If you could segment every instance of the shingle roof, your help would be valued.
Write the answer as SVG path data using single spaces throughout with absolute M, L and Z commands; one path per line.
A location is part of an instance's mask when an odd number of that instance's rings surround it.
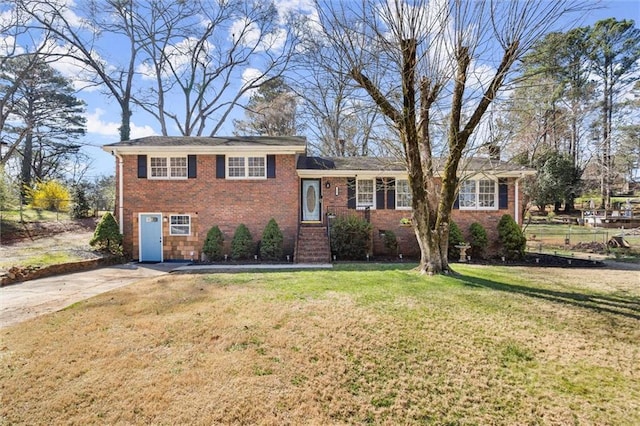
M 232 147 L 236 146 L 297 146 L 306 147 L 306 138 L 295 136 L 278 137 L 256 136 L 220 137 L 180 136 L 151 136 L 104 145 L 107 147 L 164 147 L 187 146 L 228 146 Z
M 406 171 L 406 167 L 404 163 L 396 158 L 364 157 L 338 157 L 332 158 L 299 156 L 297 164 L 297 170 L 365 171 Z M 462 160 L 461 169 L 469 171 L 517 172 L 519 171 L 528 172 L 532 170 L 526 167 L 513 164 L 508 162 L 485 158 L 470 158 Z M 434 161 L 436 170 L 440 170 L 443 165 L 443 160 L 437 157 Z

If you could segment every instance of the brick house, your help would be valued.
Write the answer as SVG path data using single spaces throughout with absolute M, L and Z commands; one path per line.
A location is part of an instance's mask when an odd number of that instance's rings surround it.
M 150 262 L 203 259 L 202 246 L 208 230 L 217 224 L 225 235 L 225 248 L 228 252 L 235 228 L 242 222 L 248 227 L 255 241 L 259 240 L 268 221 L 274 217 L 284 235 L 284 252 L 296 262 L 330 261 L 327 231 L 333 217 L 356 213 L 371 222 L 373 229 L 372 256 L 384 254 L 383 234 L 390 229 L 397 235 L 400 254 L 417 257 L 419 250 L 413 229 L 404 223 L 411 217 L 411 197 L 405 168 L 398 160 L 363 157 L 331 158 L 306 156 L 306 139 L 299 137 L 147 137 L 106 145 L 102 148 L 116 157 L 116 216 L 123 234 L 125 252 L 130 258 Z M 495 245 L 496 225 L 505 212 L 519 219 L 521 210 L 519 180 L 533 171 L 493 159 L 474 159 L 467 167 L 452 217 L 464 232 L 473 221 L 481 222 Z

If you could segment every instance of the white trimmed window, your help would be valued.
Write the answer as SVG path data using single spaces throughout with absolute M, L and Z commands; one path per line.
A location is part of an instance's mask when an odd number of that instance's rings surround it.
M 373 208 L 374 206 L 375 184 L 375 179 L 358 179 L 356 186 L 356 192 L 357 208 L 364 208 L 368 207 Z
M 175 235 L 186 236 L 190 235 L 190 215 L 170 215 L 170 235 Z
M 253 179 L 266 178 L 266 157 L 262 156 L 258 157 L 227 157 L 227 176 L 232 179 L 237 179 L 248 178 Z
M 493 210 L 497 209 L 497 190 L 498 186 L 496 182 L 492 180 L 469 180 L 462 182 L 459 192 L 459 205 L 460 209 L 487 210 Z
M 187 157 L 150 157 L 149 160 L 150 178 L 186 179 L 188 166 Z
M 396 209 L 411 209 L 412 205 L 412 197 L 410 189 L 408 179 L 396 179 Z

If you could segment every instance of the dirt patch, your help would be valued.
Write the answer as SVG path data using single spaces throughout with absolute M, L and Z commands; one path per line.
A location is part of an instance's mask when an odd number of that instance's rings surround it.
M 3 221 L 0 230 L 0 242 L 3 246 L 28 241 L 33 241 L 67 232 L 79 232 L 83 233 L 88 232 L 93 233 L 97 222 L 97 218 L 88 218 L 84 219 L 52 221 L 16 222 Z
M 88 245 L 95 229 L 96 219 L 89 219 L 48 222 L 34 222 L 19 224 L 12 222 L 2 222 L 2 238 L 0 246 L 0 275 L 13 267 L 23 268 L 45 266 L 58 263 L 66 263 L 99 258 L 103 256 Z

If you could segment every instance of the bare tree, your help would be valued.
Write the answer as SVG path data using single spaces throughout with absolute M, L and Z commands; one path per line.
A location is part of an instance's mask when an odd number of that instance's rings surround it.
M 34 30 L 49 31 L 54 35 L 59 45 L 57 55 L 73 62 L 87 71 L 84 77 L 90 85 L 98 85 L 117 101 L 121 110 L 120 139 L 130 139 L 132 106 L 136 105 L 156 118 L 164 135 L 176 130 L 183 135 L 214 135 L 219 131 L 233 109 L 244 99 L 244 95 L 263 84 L 267 77 L 280 76 L 293 52 L 294 38 L 285 21 L 271 2 L 236 0 L 196 0 L 179 2 L 119 0 L 90 0 L 77 6 L 62 5 L 56 0 L 17 0 L 20 8 L 31 17 Z M 104 44 L 119 43 L 118 56 L 110 56 Z M 169 96 L 180 101 L 165 102 Z
M 31 31 L 49 32 L 59 45 L 50 55 L 57 58 L 75 62 L 79 71 L 78 80 L 84 78 L 88 85 L 97 85 L 105 89 L 107 93 L 116 100 L 121 110 L 120 138 L 127 141 L 130 137 L 131 102 L 137 53 L 142 41 L 136 39 L 130 31 L 134 24 L 133 20 L 136 15 L 136 3 L 132 0 L 91 0 L 83 4 L 83 8 L 73 8 L 54 0 L 16 0 L 18 8 L 31 18 Z M 105 33 L 116 37 L 122 48 L 118 50 L 118 57 L 109 61 L 103 55 L 98 42 Z
M 332 48 L 331 40 L 321 37 L 312 31 L 307 31 L 302 34 L 300 54 L 296 56 L 294 69 L 291 73 L 291 86 L 301 99 L 300 112 L 307 124 L 306 129 L 309 135 L 309 144 L 312 150 L 323 155 L 336 156 L 360 156 L 380 154 L 376 141 L 381 135 L 377 134 L 385 127 L 384 119 L 375 105 L 366 94 L 361 91 L 349 74 L 349 63 L 342 58 L 338 51 Z
M 23 126 L 20 132 L 7 131 L 10 118 L 14 113 L 17 105 L 16 98 L 16 93 L 23 83 L 29 77 L 36 66 L 46 60 L 49 47 L 48 43 L 49 35 L 45 32 L 35 37 L 30 33 L 27 24 L 30 17 L 17 7 L 12 7 L 3 13 L 0 21 L 0 70 L 0 146 L 7 146 L 0 151 L 0 165 L 5 165 L 15 152 L 31 129 L 27 126 Z M 21 57 L 23 66 L 17 68 L 10 65 Z
M 420 271 L 430 274 L 450 272 L 447 256 L 450 217 L 459 180 L 458 174 L 463 156 L 491 104 L 508 81 L 514 64 L 569 9 L 579 6 L 578 2 L 500 1 L 411 1 L 394 0 L 386 2 L 363 0 L 359 5 L 329 2 L 318 8 L 323 37 L 327 37 L 343 57 L 349 61 L 351 78 L 369 94 L 380 110 L 393 124 L 402 145 L 412 192 L 413 224 L 421 252 Z M 441 163 L 436 163 L 434 156 L 438 126 L 446 139 L 447 152 Z M 439 115 L 447 119 L 441 121 L 434 120 Z
M 155 117 L 161 124 L 163 134 L 168 134 L 167 122 L 172 123 L 182 135 L 215 135 L 226 121 L 231 111 L 240 103 L 244 96 L 271 79 L 278 78 L 286 67 L 293 53 L 295 36 L 271 2 L 236 1 L 184 2 L 184 10 L 155 10 L 150 14 L 157 15 L 157 19 L 148 19 L 133 29 L 141 38 L 151 40 L 143 47 L 148 55 L 145 61 L 147 76 L 154 79 L 154 86 L 147 91 L 146 96 L 136 96 L 136 103 Z M 178 108 L 163 101 L 170 95 L 183 99 Z M 196 13 L 186 12 L 187 8 L 194 8 Z

